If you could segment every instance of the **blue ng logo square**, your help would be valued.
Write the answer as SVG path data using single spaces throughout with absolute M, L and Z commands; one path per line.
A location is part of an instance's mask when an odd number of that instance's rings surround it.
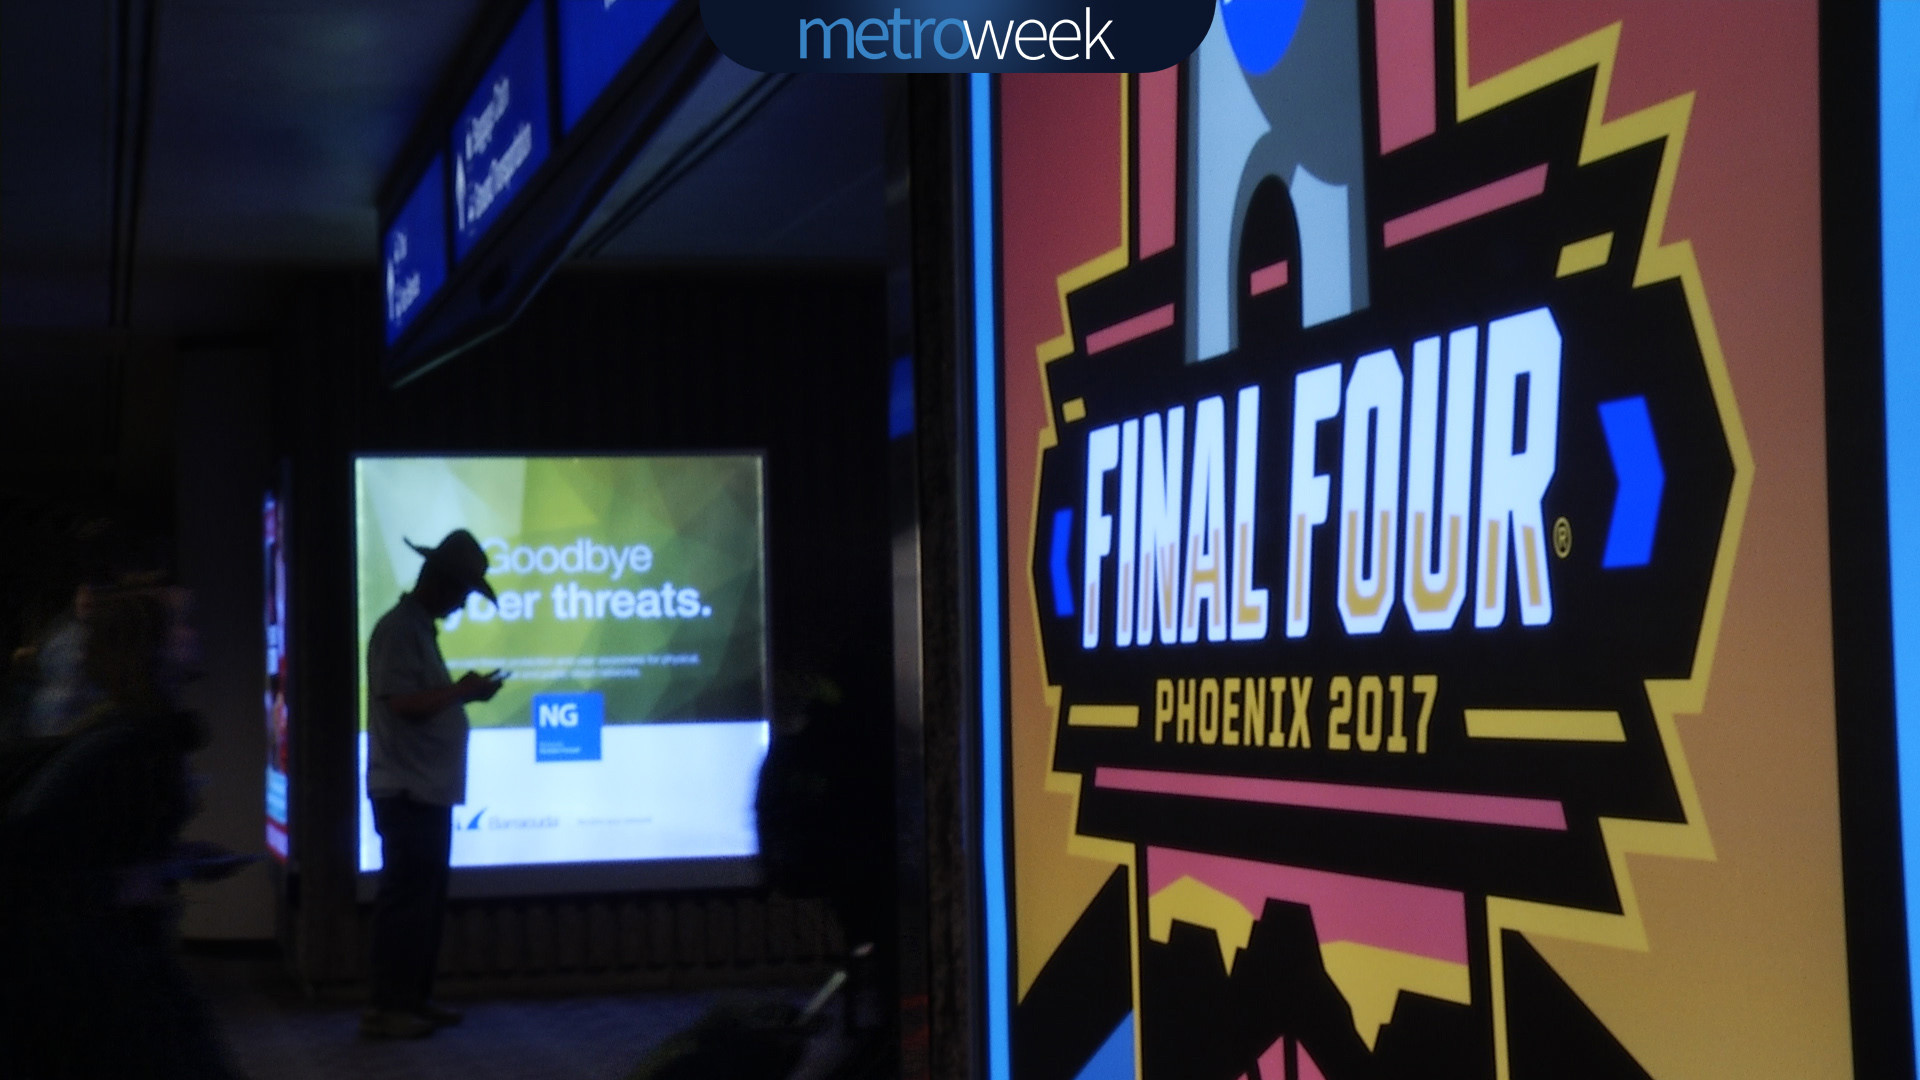
M 597 761 L 601 759 L 601 732 L 604 714 L 603 696 L 598 692 L 535 694 L 532 699 L 532 716 L 535 739 L 536 762 L 577 761 Z

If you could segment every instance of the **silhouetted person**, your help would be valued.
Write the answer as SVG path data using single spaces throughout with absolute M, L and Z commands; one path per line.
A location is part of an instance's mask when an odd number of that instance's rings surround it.
M 797 895 L 825 897 L 833 906 L 852 947 L 876 942 L 889 892 L 884 876 L 886 809 L 860 756 L 859 740 L 870 731 L 858 701 L 844 684 L 821 675 L 785 673 L 776 682 L 776 706 L 771 744 L 758 780 L 755 807 L 762 862 L 771 887 Z
M 178 911 L 177 882 L 185 877 L 220 877 L 245 862 L 178 841 L 182 828 L 199 808 L 187 757 L 207 742 L 203 727 L 175 703 L 193 649 L 183 617 L 183 591 L 121 588 L 95 595 L 86 614 L 83 673 L 101 698 L 62 735 L 41 739 L 32 768 L 13 775 L 0 832 L 0 1026 L 0 1075 L 45 1079 L 234 1078 L 209 1010 L 189 982 L 173 947 Z
M 463 529 L 452 532 L 433 550 L 408 543 L 425 558 L 414 588 L 377 622 L 369 639 L 367 661 L 369 761 L 366 783 L 384 855 L 374 912 L 371 1003 L 360 1024 L 363 1036 L 417 1038 L 462 1020 L 459 1012 L 433 1004 L 431 995 L 444 921 L 451 839 L 451 808 L 465 799 L 468 722 L 463 705 L 493 698 L 502 685 L 497 677 L 469 672 L 454 682 L 438 645 L 435 621 L 457 611 L 473 591 L 495 599 L 484 576 L 489 562 L 472 534 Z
M 860 1044 L 854 1058 L 864 1069 L 890 1072 L 887 1028 L 892 988 L 883 971 L 893 962 L 892 910 L 894 891 L 890 846 L 892 838 L 890 747 L 883 737 L 891 720 L 885 697 L 891 686 L 857 655 L 844 652 L 823 667 L 843 674 L 835 678 L 811 672 L 806 664 L 775 677 L 774 734 L 758 780 L 755 807 L 761 858 L 768 885 L 785 893 L 826 898 L 844 931 L 848 953 L 840 959 L 849 978 L 842 997 L 845 1032 Z

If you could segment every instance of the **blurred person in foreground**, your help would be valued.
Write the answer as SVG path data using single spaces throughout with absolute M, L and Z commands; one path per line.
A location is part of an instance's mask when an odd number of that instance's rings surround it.
M 67 734 L 102 700 L 99 689 L 88 680 L 84 668 L 86 649 L 86 621 L 94 591 L 111 584 L 104 580 L 97 582 L 84 581 L 64 592 L 57 586 L 42 589 L 22 613 L 23 641 L 11 654 L 9 666 L 6 735 L 36 740 Z M 153 583 L 153 577 L 128 574 L 121 583 L 130 586 Z
M 25 733 L 30 737 L 50 737 L 68 734 L 99 702 L 102 695 L 86 674 L 87 619 L 92 605 L 93 587 L 83 583 L 76 589 L 69 608 L 54 619 L 43 640 L 34 651 L 37 679 L 25 719 Z
M 377 621 L 369 640 L 367 662 L 369 757 L 366 785 L 383 854 L 371 942 L 372 994 L 359 1029 L 365 1038 L 420 1038 L 463 1019 L 458 1012 L 431 1002 L 444 918 L 451 842 L 451 808 L 465 800 L 468 723 L 464 705 L 493 699 L 502 685 L 498 674 L 468 673 L 453 681 L 438 645 L 436 621 L 458 611 L 474 591 L 492 601 L 495 595 L 484 576 L 490 562 L 471 533 L 460 528 L 431 549 L 408 543 L 425 558 L 414 587 Z
M 88 613 L 92 597 L 101 590 L 157 587 L 165 578 L 165 559 L 156 540 L 109 514 L 79 514 L 76 519 L 57 524 L 42 522 L 30 562 L 36 569 L 35 581 L 22 589 L 20 646 L 11 655 L 8 674 L 7 734 L 36 740 L 68 734 L 101 702 L 103 696 L 84 671 Z
M 40 737 L 8 773 L 0 829 L 0 1028 L 0 1074 L 32 1080 L 236 1077 L 208 1008 L 182 969 L 173 941 L 179 913 L 178 881 L 224 877 L 248 860 L 178 839 L 199 806 L 187 758 L 208 740 L 197 718 L 178 707 L 179 692 L 194 656 L 194 639 L 185 621 L 185 591 L 153 587 L 104 590 L 92 594 L 85 612 L 82 673 L 99 697 L 63 734 Z

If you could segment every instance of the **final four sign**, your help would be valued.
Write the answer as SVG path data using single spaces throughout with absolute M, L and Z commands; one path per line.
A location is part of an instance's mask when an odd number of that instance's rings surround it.
M 1704 857 L 1712 852 L 1673 718 L 1704 700 L 1752 468 L 1701 278 L 1688 244 L 1668 238 L 1665 220 L 1686 134 L 1689 98 L 1615 118 L 1604 109 L 1618 45 L 1618 24 L 1477 85 L 1446 66 L 1446 14 L 1418 5 L 1381 5 L 1363 22 L 1353 5 L 1313 0 L 1275 43 L 1243 39 L 1229 17 L 1182 68 L 1134 78 L 1126 103 L 1123 248 L 1054 278 L 1067 334 L 1040 345 L 1038 390 L 1044 409 L 1029 513 L 1010 463 L 1008 556 L 1027 577 L 1038 662 L 1049 690 L 1048 790 L 1073 796 L 1069 849 L 1131 868 L 1082 914 L 1049 968 L 1064 981 L 1104 918 L 1127 927 L 1129 1024 L 1108 1041 L 1147 1077 L 1511 1076 L 1523 1045 L 1573 1045 L 1597 1028 L 1602 1059 L 1631 1059 L 1540 961 L 1524 934 L 1631 945 L 1645 938 L 1624 856 L 1632 852 Z M 1049 127 L 1048 104 L 1003 81 L 995 149 L 1004 199 L 1045 179 L 1010 172 Z M 1010 368 L 1018 288 L 1043 240 L 1016 236 L 1011 218 L 1001 224 Z M 1022 979 L 1022 1016 L 1072 1017 L 1044 972 Z M 1378 35 L 1427 35 L 1396 72 Z
M 1284 564 L 1286 637 L 1309 635 L 1315 583 L 1327 583 L 1347 635 L 1379 635 L 1402 598 L 1394 583 L 1402 565 L 1407 622 L 1416 631 L 1451 630 L 1469 592 L 1467 550 L 1476 545 L 1473 626 L 1493 630 L 1507 621 L 1509 551 L 1519 578 L 1520 622 L 1546 626 L 1554 615 L 1543 507 L 1558 459 L 1562 337 L 1549 306 L 1492 321 L 1483 361 L 1473 325 L 1447 334 L 1444 417 L 1440 336 L 1413 343 L 1410 439 L 1402 446 L 1408 384 L 1400 357 L 1391 348 L 1301 371 L 1292 378 L 1291 417 L 1271 456 L 1285 460 Z M 1115 647 L 1265 640 L 1269 634 L 1268 589 L 1256 584 L 1260 536 L 1262 498 L 1275 485 L 1260 485 L 1262 386 L 1257 382 L 1236 389 L 1231 419 L 1222 394 L 1197 401 L 1188 470 L 1185 404 L 1092 428 L 1085 439 L 1081 647 L 1100 647 L 1108 592 Z M 1663 482 L 1657 449 L 1647 442 L 1646 399 L 1640 396 L 1607 403 L 1607 411 L 1630 410 L 1648 456 L 1621 464 L 1620 547 L 1632 545 L 1633 556 L 1610 565 L 1646 565 Z M 1104 576 L 1115 544 L 1115 517 L 1106 512 L 1108 481 L 1119 474 L 1119 550 L 1111 591 Z M 1319 472 L 1321 426 L 1338 424 L 1337 469 Z M 1334 537 L 1332 577 L 1313 573 L 1321 526 Z M 1056 549 L 1071 538 L 1072 507 L 1056 515 Z M 1329 524 L 1330 481 L 1338 475 L 1338 523 Z M 1557 528 L 1561 558 L 1571 551 L 1571 525 Z M 1398 530 L 1403 475 L 1407 492 L 1404 544 Z M 1476 417 L 1476 388 L 1484 375 L 1488 390 Z

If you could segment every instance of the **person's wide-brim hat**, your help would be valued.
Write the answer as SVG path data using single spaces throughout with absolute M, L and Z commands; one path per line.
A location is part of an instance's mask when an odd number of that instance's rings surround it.
M 479 543 L 470 532 L 464 529 L 457 529 L 447 535 L 436 548 L 427 548 L 406 539 L 407 545 L 426 559 L 428 563 L 447 573 L 456 581 L 467 586 L 470 591 L 480 592 L 490 601 L 496 601 L 496 594 L 484 577 L 490 562 Z

